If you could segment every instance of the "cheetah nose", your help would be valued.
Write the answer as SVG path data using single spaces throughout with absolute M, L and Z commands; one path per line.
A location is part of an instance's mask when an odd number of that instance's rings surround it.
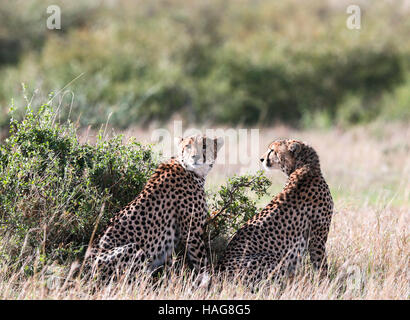
M 264 160 L 264 158 L 260 158 L 260 161 L 263 162 Z
M 200 156 L 198 155 L 193 155 L 192 158 L 195 162 L 196 161 L 200 159 Z

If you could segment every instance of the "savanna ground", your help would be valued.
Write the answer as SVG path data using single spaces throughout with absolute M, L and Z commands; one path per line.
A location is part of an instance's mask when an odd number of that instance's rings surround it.
M 95 290 L 93 284 L 72 276 L 72 272 L 56 266 L 44 268 L 28 277 L 24 273 L 24 266 L 15 271 L 2 261 L 0 265 L 0 299 L 410 299 L 409 240 L 410 210 L 410 128 L 407 123 L 374 123 L 368 125 L 355 127 L 347 131 L 341 129 L 311 130 L 300 131 L 283 126 L 278 126 L 260 130 L 260 150 L 261 154 L 271 140 L 278 138 L 296 138 L 309 142 L 319 153 L 323 173 L 331 189 L 335 204 L 335 211 L 327 244 L 328 258 L 330 269 L 328 278 L 320 280 L 311 272 L 308 265 L 294 279 L 282 284 L 262 283 L 259 290 L 252 291 L 241 284 L 240 274 L 236 282 L 230 282 L 216 275 L 209 291 L 202 289 L 193 289 L 192 275 L 187 269 L 168 266 L 166 272 L 154 282 L 145 274 L 138 275 L 136 284 L 130 285 L 123 281 Z M 241 165 L 220 165 L 215 167 L 208 177 L 207 188 L 214 188 L 223 183 L 226 178 L 240 171 Z M 270 189 L 271 196 L 279 191 L 285 183 L 285 177 L 278 172 L 270 175 L 273 183 Z M 125 136 L 135 135 L 141 141 L 149 141 L 152 133 L 139 129 L 125 131 Z M 268 203 L 269 198 L 265 197 L 258 202 L 261 207 Z M 252 161 L 258 161 L 260 154 L 254 154 Z M 41 264 L 40 257 L 33 257 L 37 264 Z

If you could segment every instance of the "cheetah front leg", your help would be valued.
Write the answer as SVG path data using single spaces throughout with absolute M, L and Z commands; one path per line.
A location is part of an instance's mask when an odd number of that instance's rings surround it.
M 327 238 L 327 230 L 326 232 L 315 234 L 309 239 L 308 248 L 310 259 L 315 270 L 319 270 L 321 276 L 326 276 L 328 271 L 328 267 L 326 250 L 325 246 Z
M 185 241 L 187 255 L 195 270 L 199 273 L 197 281 L 199 283 L 199 287 L 207 287 L 210 282 L 209 268 L 205 245 L 202 236 L 202 230 L 192 230 L 188 234 L 186 242 Z
M 185 249 L 185 253 L 194 268 L 198 273 L 198 277 L 196 282 L 199 284 L 199 287 L 207 287 L 210 283 L 209 267 L 208 262 L 207 254 L 205 244 L 203 239 L 205 223 L 205 219 L 201 222 L 198 221 L 200 216 L 203 214 L 198 211 L 194 211 L 194 214 L 186 216 L 181 225 L 181 231 L 182 239 Z

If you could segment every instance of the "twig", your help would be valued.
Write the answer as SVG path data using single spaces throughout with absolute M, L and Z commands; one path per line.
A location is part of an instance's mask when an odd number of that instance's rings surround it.
M 253 178 L 253 179 L 247 182 L 242 183 L 235 186 L 234 187 L 229 193 L 229 201 L 218 211 L 209 218 L 208 217 L 207 223 L 214 223 L 215 219 L 219 216 L 231 205 L 233 201 L 234 193 L 241 187 L 249 187 L 253 182 L 256 178 Z
M 105 205 L 105 201 L 102 206 L 99 214 L 97 218 L 96 223 L 93 230 L 89 243 L 87 249 L 84 260 L 83 261 L 80 269 L 79 276 L 81 275 L 83 270 L 89 253 L 90 253 L 91 249 L 95 234 L 99 224 L 101 218 L 104 212 Z

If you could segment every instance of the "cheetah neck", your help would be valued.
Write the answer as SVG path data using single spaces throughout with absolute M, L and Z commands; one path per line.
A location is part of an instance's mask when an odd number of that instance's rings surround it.
M 306 164 L 294 170 L 288 177 L 288 179 L 284 188 L 282 192 L 289 193 L 289 192 L 293 192 L 298 189 L 300 184 L 314 177 L 319 177 L 319 181 L 320 181 L 324 180 L 320 170 L 321 169 L 314 166 L 313 167 L 309 164 Z
M 196 180 L 196 183 L 200 184 L 204 186 L 207 173 L 208 172 L 201 172 L 197 170 L 195 170 L 195 171 L 187 167 L 184 163 L 184 162 L 177 158 L 173 157 L 172 160 L 172 161 L 182 168 L 186 173 L 192 177 L 192 179 Z
M 304 171 L 308 172 L 312 175 L 321 175 L 321 171 L 320 166 L 319 159 L 316 152 L 312 149 L 307 149 L 298 159 L 292 163 L 285 163 L 283 167 L 282 166 L 282 171 L 289 177 L 295 172 L 300 171 Z
M 196 176 L 204 181 L 205 181 L 207 175 L 211 169 L 211 167 L 207 165 L 204 165 L 200 167 L 196 168 L 192 168 L 184 163 L 184 161 L 179 158 L 174 158 L 174 160 L 188 172 L 195 174 Z

